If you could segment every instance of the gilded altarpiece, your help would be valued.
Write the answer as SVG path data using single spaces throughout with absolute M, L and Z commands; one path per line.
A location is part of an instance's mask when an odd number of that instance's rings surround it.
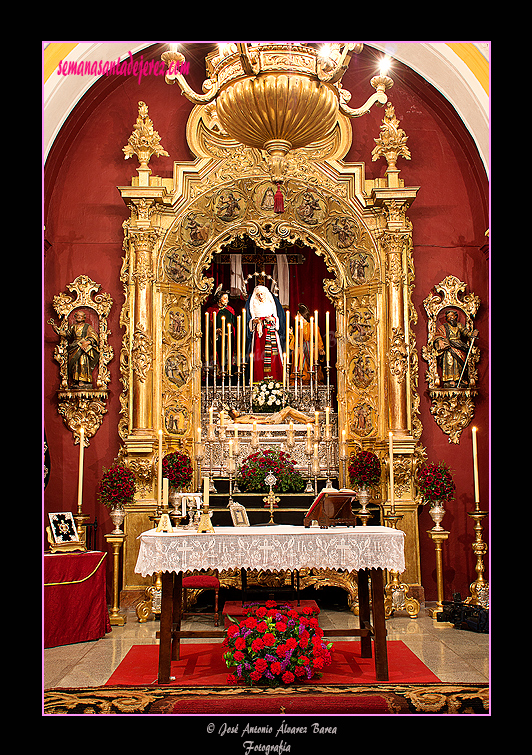
M 163 453 L 181 447 L 195 458 L 195 430 L 201 423 L 202 331 L 201 309 L 213 289 L 213 280 L 204 275 L 216 252 L 245 233 L 260 249 L 278 251 L 282 241 L 301 242 L 323 258 L 330 276 L 322 285 L 336 312 L 338 427 L 346 430 L 348 453 L 358 448 L 374 450 L 382 461 L 381 490 L 373 491 L 382 502 L 385 517 L 389 512 L 388 467 L 389 431 L 393 434 L 396 525 L 406 532 L 406 571 L 401 577 L 415 595 L 422 598 L 416 496 L 413 474 L 424 453 L 419 444 L 421 429 L 418 413 L 418 365 L 412 326 L 415 316 L 410 297 L 415 278 L 412 257 L 412 228 L 407 211 L 418 189 L 405 187 L 394 164 L 383 179 L 365 180 L 365 164 L 342 162 L 351 144 L 351 123 L 341 114 L 331 135 L 320 142 L 289 153 L 286 177 L 282 186 L 285 211 L 277 213 L 262 201 L 266 191 L 274 189 L 262 151 L 241 145 L 215 128 L 205 105 L 193 108 L 187 127 L 187 141 L 196 159 L 189 162 L 175 162 L 172 180 L 153 176 L 145 160 L 130 185 L 118 188 L 131 214 L 124 224 L 124 259 L 122 273 L 125 297 L 120 321 L 125 330 L 121 355 L 122 413 L 119 432 L 123 443 L 122 456 L 138 476 L 137 498 L 126 510 L 123 591 L 142 594 L 148 583 L 134 572 L 138 534 L 153 526 L 157 497 L 158 430 L 163 430 Z M 323 571 L 303 578 L 303 585 L 338 585 L 347 590 L 351 606 L 356 600 L 356 586 L 349 575 Z M 222 574 L 222 585 L 238 584 L 239 575 Z M 235 201 L 227 213 L 229 194 Z

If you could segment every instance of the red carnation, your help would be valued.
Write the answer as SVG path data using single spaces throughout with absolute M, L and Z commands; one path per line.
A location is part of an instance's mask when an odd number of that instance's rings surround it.
M 263 673 L 268 667 L 268 665 L 267 661 L 263 658 L 258 658 L 255 662 L 254 666 L 256 671 Z
M 250 678 L 254 681 L 258 681 L 261 679 L 262 675 L 262 673 L 258 671 L 252 671 L 250 674 Z
M 281 633 L 286 631 L 287 627 L 287 625 L 285 622 L 281 621 L 280 621 L 276 623 L 276 627 L 277 631 L 281 632 Z
M 239 628 L 236 624 L 232 624 L 228 627 L 227 632 L 228 636 L 231 637 L 239 634 Z
M 260 650 L 262 650 L 264 646 L 263 640 L 261 638 L 257 638 L 252 641 L 251 646 L 252 651 L 256 653 L 260 652 Z
M 289 684 L 295 680 L 294 674 L 289 671 L 284 671 L 286 672 L 282 675 L 282 679 L 284 683 Z
M 266 646 L 271 647 L 275 645 L 276 640 L 275 635 L 270 632 L 266 632 L 263 637 L 263 641 Z
M 281 670 L 281 664 L 277 661 L 275 661 L 271 663 L 270 668 L 271 672 L 276 675 L 280 674 Z
M 242 637 L 238 637 L 235 641 L 235 648 L 238 650 L 244 650 L 246 646 L 246 642 L 244 638 Z
M 259 622 L 255 628 L 258 632 L 263 633 L 267 631 L 268 630 L 268 626 L 266 622 L 262 621 L 260 622 Z
M 242 652 L 238 650 L 234 653 L 234 660 L 237 662 L 244 660 L 245 656 L 246 655 Z

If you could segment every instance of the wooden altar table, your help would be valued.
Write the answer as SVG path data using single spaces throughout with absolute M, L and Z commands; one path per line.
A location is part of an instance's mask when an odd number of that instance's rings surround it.
M 388 681 L 388 668 L 384 603 L 384 569 L 404 572 L 404 533 L 400 530 L 381 526 L 337 527 L 326 529 L 305 528 L 301 526 L 278 525 L 267 527 L 216 527 L 214 533 L 198 533 L 185 529 L 170 533 L 149 530 L 140 535 L 140 548 L 135 571 L 145 577 L 161 573 L 162 586 L 158 680 L 160 684 L 171 683 L 171 661 L 179 659 L 179 642 L 181 638 L 197 636 L 195 632 L 181 631 L 183 572 L 215 568 L 219 570 L 239 568 L 276 571 L 309 568 L 325 568 L 358 572 L 359 611 L 360 629 L 325 630 L 325 636 L 361 636 L 361 657 L 372 657 L 371 638 L 374 642 L 376 680 Z M 225 637 L 225 631 L 201 632 L 202 637 Z M 372 619 L 370 623 L 369 583 L 367 576 L 371 577 Z

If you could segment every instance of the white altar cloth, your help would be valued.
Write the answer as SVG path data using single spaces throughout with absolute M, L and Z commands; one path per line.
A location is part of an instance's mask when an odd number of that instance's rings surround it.
M 161 572 L 181 572 L 213 568 L 221 570 L 239 568 L 276 571 L 309 568 L 325 568 L 351 571 L 363 569 L 389 569 L 400 573 L 405 570 L 404 546 L 404 532 L 383 526 L 333 527 L 328 529 L 306 528 L 302 526 L 274 525 L 258 527 L 215 527 L 215 533 L 199 533 L 189 530 L 179 530 L 174 533 L 158 532 L 153 529 L 140 534 L 140 548 L 135 571 L 144 577 Z

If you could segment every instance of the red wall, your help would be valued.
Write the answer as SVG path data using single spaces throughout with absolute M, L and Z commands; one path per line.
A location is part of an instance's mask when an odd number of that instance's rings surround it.
M 416 287 L 413 297 L 418 319 L 415 329 L 419 353 L 422 437 L 430 461 L 445 460 L 454 471 L 457 488 L 456 499 L 448 505 L 443 525 L 452 533 L 444 548 L 445 598 L 451 598 L 454 591 L 469 594 L 469 585 L 476 577 L 471 544 L 474 538 L 473 525 L 466 513 L 474 509 L 471 439 L 470 427 L 466 429 L 458 445 L 451 444 L 431 417 L 424 376 L 427 367 L 419 352 L 426 342 L 427 321 L 422 302 L 434 285 L 450 274 L 458 276 L 482 301 L 476 318 L 481 354 L 479 365 L 480 388 L 474 422 L 478 428 L 481 505 L 488 506 L 489 371 L 488 264 L 485 232 L 488 227 L 488 184 L 477 150 L 460 119 L 438 92 L 406 67 L 396 63 L 392 74 L 395 84 L 388 94 L 407 137 L 413 160 L 398 160 L 405 185 L 421 187 L 409 215 L 413 223 Z M 122 335 L 119 320 L 123 297 L 119 276 L 122 259 L 123 222 L 129 215 L 116 187 L 129 184 L 138 164 L 136 159 L 125 161 L 122 151 L 133 129 L 140 99 L 148 104 L 150 116 L 170 157 L 151 159 L 153 174 L 171 177 L 173 161 L 192 159 L 185 138 L 185 124 L 192 106 L 175 87 L 166 86 L 163 79 L 152 76 L 141 79 L 117 77 L 96 81 L 67 121 L 47 160 L 44 178 L 45 225 L 44 320 L 56 316 L 51 300 L 81 273 L 91 276 L 114 300 L 109 322 L 114 358 L 110 365 L 112 377 L 107 415 L 85 454 L 84 511 L 99 523 L 96 548 L 106 548 L 104 536 L 112 527 L 107 510 L 95 500 L 102 468 L 110 465 L 118 452 L 119 358 Z M 57 412 L 58 365 L 52 357 L 57 338 L 50 326 L 44 324 L 44 421 L 51 461 L 51 476 L 44 495 L 44 513 L 76 508 L 78 450 Z M 370 114 L 353 122 L 353 145 L 345 161 L 366 161 L 367 178 L 385 175 L 385 161 L 371 162 L 371 154 L 384 111 L 376 107 Z M 351 107 L 359 107 L 372 91 L 368 81 L 376 69 L 376 51 L 365 46 L 364 52 L 353 60 L 344 80 L 344 87 L 352 92 Z M 422 579 L 427 600 L 436 599 L 434 547 L 425 531 L 434 525 L 425 506 L 420 514 Z M 204 76 L 203 60 L 205 45 L 189 45 L 191 69 L 188 79 L 198 93 Z M 154 47 L 151 54 L 158 59 L 161 48 Z

